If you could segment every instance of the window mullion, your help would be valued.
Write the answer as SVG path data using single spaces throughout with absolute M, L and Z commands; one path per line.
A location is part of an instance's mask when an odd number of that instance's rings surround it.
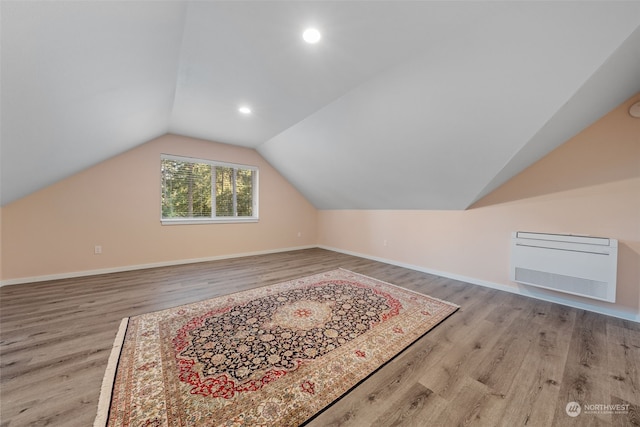
M 258 214 L 258 179 L 257 175 L 258 173 L 257 171 L 253 171 L 252 176 L 252 216 L 257 216 Z
M 216 209 L 217 203 L 216 198 L 217 190 L 216 192 L 217 174 L 217 167 L 216 167 L 212 165 L 211 168 L 212 172 L 211 173 L 211 177 L 212 181 L 211 190 L 212 194 L 211 195 L 212 204 L 211 209 L 211 217 L 216 219 L 217 215 Z
M 233 168 L 232 189 L 232 196 L 233 212 L 233 216 L 237 216 L 238 215 L 237 208 L 237 184 L 236 186 L 237 178 L 237 169 Z

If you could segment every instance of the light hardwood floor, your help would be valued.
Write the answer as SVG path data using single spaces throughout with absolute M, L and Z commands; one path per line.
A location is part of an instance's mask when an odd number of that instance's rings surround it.
M 494 426 L 609 426 L 640 425 L 640 324 L 485 288 L 364 259 L 319 249 L 312 249 L 261 256 L 6 287 L 0 288 L 0 386 L 0 426 L 90 426 L 94 418 L 105 365 L 121 318 L 149 312 L 341 267 L 458 304 L 462 308 L 314 419 L 309 426 L 444 426 L 467 425 Z M 564 411 L 570 401 L 592 404 L 630 404 L 627 414 L 584 414 L 571 418 Z

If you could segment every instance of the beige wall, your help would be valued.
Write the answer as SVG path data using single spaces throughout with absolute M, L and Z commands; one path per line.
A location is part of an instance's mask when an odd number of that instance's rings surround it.
M 318 240 L 320 245 L 446 273 L 509 287 L 550 299 L 559 298 L 638 316 L 640 305 L 640 120 L 628 116 L 628 108 L 640 95 L 636 95 L 619 107 L 465 211 L 320 211 L 318 215 Z M 558 233 L 588 234 L 619 239 L 617 304 L 613 304 L 523 287 L 508 280 L 510 232 L 519 230 Z
M 8 205 L 2 208 L 2 280 L 7 280 L 79 272 L 275 250 L 316 244 L 316 209 L 254 150 L 172 135 L 165 135 Z M 259 183 L 260 221 L 256 223 L 182 225 L 162 226 L 160 222 L 160 153 L 194 157 L 259 166 Z M 94 255 L 94 245 L 102 245 L 102 255 Z

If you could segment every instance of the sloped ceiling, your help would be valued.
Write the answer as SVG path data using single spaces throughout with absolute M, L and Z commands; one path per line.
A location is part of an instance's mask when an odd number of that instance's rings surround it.
M 640 2 L 593 1 L 589 2 L 460 2 L 412 2 L 130 1 L 1 1 L 1 201 L 3 205 L 167 132 L 255 148 L 319 209 L 464 209 L 640 90 Z M 300 37 L 307 26 L 315 26 L 324 34 L 320 43 L 308 46 Z M 237 107 L 249 104 L 254 112 L 247 117 L 238 113 Z

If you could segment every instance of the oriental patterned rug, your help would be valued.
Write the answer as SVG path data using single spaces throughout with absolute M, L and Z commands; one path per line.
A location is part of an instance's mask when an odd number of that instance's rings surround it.
M 338 399 L 391 359 L 458 309 L 456 305 L 345 270 L 339 269 L 328 272 L 156 312 L 124 319 L 113 349 L 103 385 L 95 426 L 250 426 L 259 425 L 298 426 Z

